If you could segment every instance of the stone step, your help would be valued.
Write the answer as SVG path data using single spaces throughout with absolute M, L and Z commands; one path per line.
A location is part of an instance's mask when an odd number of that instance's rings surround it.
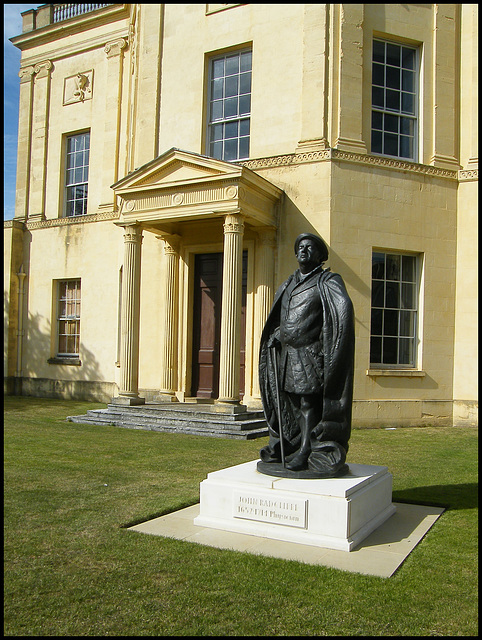
M 160 432 L 181 433 L 193 435 L 248 440 L 268 436 L 268 430 L 265 426 L 261 428 L 235 431 L 225 428 L 220 430 L 218 426 L 214 428 L 210 425 L 205 423 L 197 427 L 175 424 L 163 424 L 159 422 L 151 424 L 129 422 L 118 420 L 112 420 L 112 418 L 105 418 L 82 416 L 73 416 L 68 418 L 69 421 L 76 423 L 98 425 L 109 425 L 124 428 L 155 431 Z
M 175 417 L 167 415 L 152 415 L 140 412 L 134 412 L 110 411 L 99 413 L 94 410 L 90 410 L 87 415 L 94 419 L 99 418 L 106 422 L 106 421 L 136 424 L 154 425 L 159 424 L 173 425 L 177 428 L 187 427 L 192 428 L 203 428 L 203 425 L 209 425 L 214 429 L 237 431 L 249 430 L 255 428 L 267 427 L 264 418 L 251 419 L 240 421 L 227 421 L 219 419 L 208 419 L 197 416 L 188 416 L 181 414 Z
M 153 430 L 155 431 L 240 439 L 251 439 L 268 436 L 268 428 L 262 411 L 245 411 L 241 413 L 220 413 L 215 410 L 204 411 L 205 406 L 194 405 L 188 407 L 184 404 L 174 408 L 170 405 L 147 404 L 131 407 L 121 407 L 117 405 L 110 405 L 105 409 L 88 410 L 87 415 L 75 416 L 69 416 L 67 420 L 76 423 L 119 426 L 125 428 Z
M 247 411 L 235 414 L 213 411 L 207 411 L 203 409 L 194 409 L 175 408 L 168 405 L 164 407 L 161 405 L 142 405 L 130 407 L 121 407 L 118 405 L 109 404 L 107 409 L 102 411 L 109 411 L 112 415 L 121 416 L 130 416 L 151 418 L 158 419 L 183 420 L 218 423 L 242 423 L 259 420 L 263 421 L 265 420 L 263 411 Z

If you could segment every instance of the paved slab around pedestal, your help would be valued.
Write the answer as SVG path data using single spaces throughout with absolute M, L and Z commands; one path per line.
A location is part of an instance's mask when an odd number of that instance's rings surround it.
M 222 530 L 194 525 L 193 520 L 199 513 L 199 504 L 132 526 L 129 530 L 147 534 L 173 538 L 208 546 L 297 561 L 309 564 L 326 566 L 346 571 L 384 577 L 391 577 L 426 534 L 443 512 L 443 508 L 421 505 L 395 503 L 396 512 L 352 551 L 341 551 L 308 545 L 274 540 L 246 534 L 226 532 Z

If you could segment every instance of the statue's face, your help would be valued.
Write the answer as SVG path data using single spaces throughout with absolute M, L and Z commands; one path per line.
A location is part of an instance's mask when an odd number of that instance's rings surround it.
M 318 247 L 312 239 L 304 239 L 299 242 L 297 254 L 296 255 L 300 268 L 307 270 L 311 270 L 318 266 L 321 262 L 321 254 Z

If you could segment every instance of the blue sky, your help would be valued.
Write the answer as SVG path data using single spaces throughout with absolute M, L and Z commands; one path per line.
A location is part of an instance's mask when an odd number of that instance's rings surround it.
M 20 51 L 8 39 L 22 33 L 22 23 L 21 12 L 42 6 L 38 4 L 3 4 L 4 18 L 4 220 L 10 220 L 14 217 L 15 198 L 16 164 L 18 121 L 19 78 L 18 73 L 20 66 Z

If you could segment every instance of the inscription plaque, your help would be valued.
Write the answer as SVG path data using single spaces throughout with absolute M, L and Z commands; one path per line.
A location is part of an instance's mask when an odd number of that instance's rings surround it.
M 299 528 L 307 529 L 307 500 L 298 498 L 289 498 L 268 494 L 237 492 L 233 492 L 233 517 Z

